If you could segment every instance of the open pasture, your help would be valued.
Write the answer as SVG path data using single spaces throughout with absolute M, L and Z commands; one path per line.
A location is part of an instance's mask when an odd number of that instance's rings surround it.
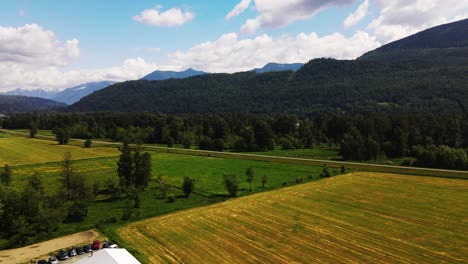
M 465 263 L 468 259 L 468 182 L 463 180 L 376 173 L 360 172 L 236 199 L 207 207 L 188 210 L 153 218 L 130 224 L 118 230 L 119 235 L 130 245 L 148 258 L 149 263 L 431 263 Z
M 140 193 L 140 206 L 138 210 L 137 219 L 159 215 L 170 212 L 214 203 L 228 198 L 222 182 L 223 173 L 233 173 L 238 176 L 240 185 L 239 195 L 246 195 L 257 192 L 261 192 L 281 187 L 285 183 L 290 186 L 298 178 L 302 178 L 306 181 L 317 178 L 323 168 L 312 166 L 221 158 L 213 158 L 157 152 L 150 152 L 152 156 L 152 171 L 153 177 L 145 191 Z M 122 223 L 121 218 L 126 200 L 122 199 L 112 200 L 105 190 L 109 181 L 118 182 L 116 162 L 120 153 L 116 148 L 108 148 L 110 152 L 114 150 L 115 156 L 90 158 L 77 159 L 74 152 L 72 152 L 74 171 L 85 175 L 93 187 L 97 182 L 97 187 L 103 194 L 97 195 L 96 200 L 89 203 L 88 214 L 83 221 L 66 223 L 62 224 L 59 230 L 59 234 L 67 234 L 95 227 L 97 223 L 110 222 L 118 225 Z M 52 195 L 61 189 L 60 178 L 62 156 L 55 157 L 59 161 L 54 161 L 53 156 L 44 155 L 44 163 L 29 164 L 12 166 L 12 187 L 20 191 L 26 186 L 28 178 L 37 173 L 42 181 L 47 195 Z M 184 197 L 181 187 L 185 175 L 195 179 L 195 193 L 188 198 Z M 167 194 L 177 198 L 175 202 L 169 204 L 162 196 L 157 179 L 161 175 L 171 187 Z M 64 147 L 49 141 L 39 141 L 23 138 L 5 137 L 0 140 L 12 139 L 25 144 L 44 144 L 53 150 Z M 255 174 L 251 193 L 248 189 L 248 185 L 244 171 L 251 166 L 255 169 Z M 73 151 L 85 150 L 91 152 L 90 157 L 99 155 L 104 148 L 98 148 L 84 149 L 79 147 L 67 146 Z M 261 187 L 261 175 L 267 175 L 268 179 L 265 188 Z M 23 152 L 24 157 L 29 155 Z
M 85 159 L 101 157 L 118 156 L 120 152 L 115 148 L 99 147 L 89 148 L 85 148 L 77 146 L 67 145 L 59 145 L 54 141 L 43 140 L 20 137 L 2 136 L 4 137 L 0 137 L 0 166 L 7 164 L 11 166 L 59 161 L 63 160 L 64 154 L 66 152 L 71 152 L 73 159 Z

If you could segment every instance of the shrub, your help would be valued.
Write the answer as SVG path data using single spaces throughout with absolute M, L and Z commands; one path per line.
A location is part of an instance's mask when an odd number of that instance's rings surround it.
M 295 148 L 293 144 L 288 138 L 284 137 L 283 137 L 278 140 L 278 144 L 280 145 L 283 150 L 288 150 L 295 149 Z
M 402 161 L 401 166 L 413 166 L 415 161 L 415 159 L 411 158 L 406 158 Z
M 225 189 L 227 190 L 231 197 L 236 197 L 239 187 L 239 183 L 236 175 L 234 174 L 224 174 L 223 182 L 224 182 Z
M 92 146 L 92 140 L 90 139 L 86 139 L 84 143 L 84 147 L 87 148 L 91 148 Z
M 167 202 L 172 203 L 174 203 L 176 200 L 175 196 L 172 194 L 170 194 L 167 199 Z
M 326 164 L 324 164 L 322 172 L 320 175 L 320 177 L 330 177 L 329 169 L 328 168 Z
M 72 203 L 68 209 L 68 218 L 71 220 L 76 221 L 80 221 L 84 219 L 87 216 L 88 212 L 88 205 L 85 201 L 77 200 Z
M 262 178 L 262 188 L 265 188 L 266 182 L 267 184 L 268 179 L 266 175 L 263 175 Z
M 195 179 L 193 179 L 187 176 L 186 178 L 185 176 L 182 186 L 182 188 L 187 198 L 193 192 L 194 188 Z
M 199 142 L 199 149 L 204 150 L 212 150 L 213 148 L 213 142 L 211 138 L 207 137 L 203 137 Z

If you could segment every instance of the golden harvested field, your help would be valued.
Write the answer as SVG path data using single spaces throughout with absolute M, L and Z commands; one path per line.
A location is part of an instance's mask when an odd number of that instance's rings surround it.
M 359 172 L 283 189 L 244 197 L 202 208 L 197 208 L 136 222 L 118 229 L 118 234 L 132 247 L 147 257 L 150 263 L 352 263 L 468 263 L 468 181 L 463 180 L 376 173 Z
M 78 146 L 66 145 L 59 145 L 54 141 L 43 140 L 19 137 L 0 137 L 0 166 L 7 164 L 11 166 L 29 164 L 41 163 L 57 161 L 62 161 L 64 157 L 64 152 L 71 152 L 73 160 L 101 157 L 114 156 L 118 156 L 119 152 L 117 148 L 98 147 L 88 148 L 83 148 Z

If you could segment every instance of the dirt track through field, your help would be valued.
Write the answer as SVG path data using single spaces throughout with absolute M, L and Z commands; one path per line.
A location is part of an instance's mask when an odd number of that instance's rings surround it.
M 43 256 L 51 252 L 57 251 L 61 249 L 91 243 L 95 239 L 99 239 L 101 235 L 95 230 L 86 231 L 70 235 L 35 244 L 20 248 L 13 249 L 0 251 L 0 264 L 10 264 L 26 262 L 33 259 Z
M 118 230 L 119 235 L 143 255 L 147 256 L 150 263 L 414 263 L 468 263 L 468 181 L 462 180 L 427 177 L 410 177 L 403 175 L 360 172 L 235 199 L 207 207 L 193 209 L 132 223 Z

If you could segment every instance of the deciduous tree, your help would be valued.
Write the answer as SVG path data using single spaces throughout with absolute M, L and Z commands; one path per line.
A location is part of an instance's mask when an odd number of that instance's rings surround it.
M 236 175 L 234 174 L 224 174 L 223 178 L 223 182 L 226 190 L 227 190 L 231 197 L 236 197 L 238 192 L 239 186 L 239 182 Z

